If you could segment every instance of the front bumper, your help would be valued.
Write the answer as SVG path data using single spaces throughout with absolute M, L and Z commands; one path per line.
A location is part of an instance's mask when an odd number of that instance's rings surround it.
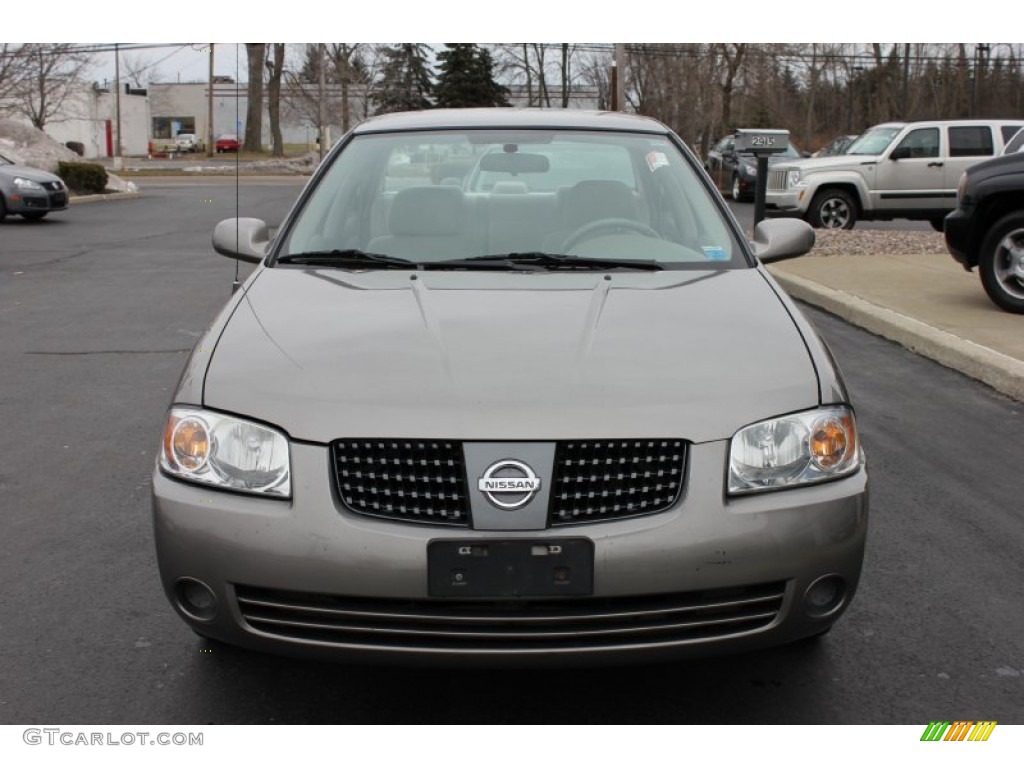
M 728 443 L 718 442 L 692 446 L 685 494 L 671 510 L 650 516 L 540 531 L 479 531 L 403 523 L 360 516 L 341 507 L 332 491 L 327 447 L 292 444 L 293 500 L 285 502 L 220 492 L 171 480 L 157 471 L 153 478 L 155 538 L 162 582 L 168 598 L 185 621 L 203 635 L 252 649 L 334 659 L 445 664 L 584 663 L 647 661 L 776 645 L 822 632 L 846 609 L 857 587 L 864 552 L 868 505 L 866 473 L 812 487 L 724 500 L 722 478 Z M 427 594 L 427 545 L 433 539 L 554 539 L 586 536 L 594 545 L 593 596 L 573 599 L 435 600 Z M 824 575 L 840 578 L 845 598 L 823 615 L 805 608 L 805 591 Z M 200 616 L 181 601 L 182 583 L 205 584 L 214 594 L 215 608 Z
M 66 188 L 56 190 L 47 189 L 39 190 L 26 190 L 6 195 L 4 199 L 8 214 L 37 213 L 63 210 L 68 207 L 69 194 Z
M 801 217 L 806 213 L 810 198 L 806 190 L 799 189 L 785 192 L 768 190 L 765 197 L 766 215 L 773 216 L 786 216 Z
M 969 247 L 971 241 L 973 218 L 971 213 L 958 208 L 946 217 L 944 221 L 944 236 L 947 249 L 956 261 L 969 271 L 977 264 L 977 255 L 970 252 Z

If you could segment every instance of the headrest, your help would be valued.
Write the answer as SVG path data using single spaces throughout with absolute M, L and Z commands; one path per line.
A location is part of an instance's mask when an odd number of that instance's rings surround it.
M 389 228 L 392 235 L 449 235 L 461 233 L 463 229 L 464 207 L 463 193 L 460 189 L 450 186 L 424 186 L 410 188 L 398 192 L 392 202 L 389 214 Z
M 525 182 L 517 181 L 498 181 L 493 185 L 492 194 L 525 194 L 530 190 Z

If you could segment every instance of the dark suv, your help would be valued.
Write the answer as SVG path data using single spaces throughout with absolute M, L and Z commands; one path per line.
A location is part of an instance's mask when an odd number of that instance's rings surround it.
M 946 217 L 944 231 L 948 251 L 969 271 L 978 266 L 984 289 L 993 302 L 1006 311 L 1024 314 L 1024 154 L 1017 153 L 999 157 L 973 165 L 962 175 L 957 192 L 957 208 Z

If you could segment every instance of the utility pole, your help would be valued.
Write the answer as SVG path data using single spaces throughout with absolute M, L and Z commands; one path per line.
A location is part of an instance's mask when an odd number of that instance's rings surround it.
M 121 88 L 119 72 L 119 44 L 115 43 L 114 49 L 115 55 L 115 101 L 116 123 L 116 137 L 114 149 L 114 158 L 113 167 L 115 171 L 119 171 L 123 170 L 123 163 L 121 133 L 121 107 L 120 96 Z
M 325 155 L 325 147 L 327 140 L 327 129 L 325 115 L 326 66 L 326 52 L 324 43 L 319 43 L 318 113 L 318 133 L 319 155 L 321 162 Z
M 208 112 L 207 131 L 207 139 L 206 156 L 212 158 L 215 150 L 214 125 L 214 43 L 210 43 L 209 56 Z
M 622 43 L 614 43 L 614 49 L 615 71 L 616 75 L 614 84 L 615 92 L 614 102 L 616 111 L 625 111 L 626 106 L 625 101 L 625 45 Z

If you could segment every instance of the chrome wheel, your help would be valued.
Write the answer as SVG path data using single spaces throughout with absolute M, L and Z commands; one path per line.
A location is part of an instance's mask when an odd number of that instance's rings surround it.
M 993 302 L 1006 311 L 1024 314 L 1024 214 L 1010 214 L 1002 219 L 990 230 L 983 243 L 979 254 L 978 265 L 984 289 Z
M 857 210 L 856 205 L 850 195 L 841 190 L 827 190 L 817 194 L 812 202 L 809 212 L 810 223 L 816 227 L 826 229 L 852 229 L 857 219 Z
M 997 247 L 993 267 L 995 276 L 1004 290 L 1010 295 L 1024 302 L 1024 229 L 1017 229 L 1007 234 L 1001 241 Z

